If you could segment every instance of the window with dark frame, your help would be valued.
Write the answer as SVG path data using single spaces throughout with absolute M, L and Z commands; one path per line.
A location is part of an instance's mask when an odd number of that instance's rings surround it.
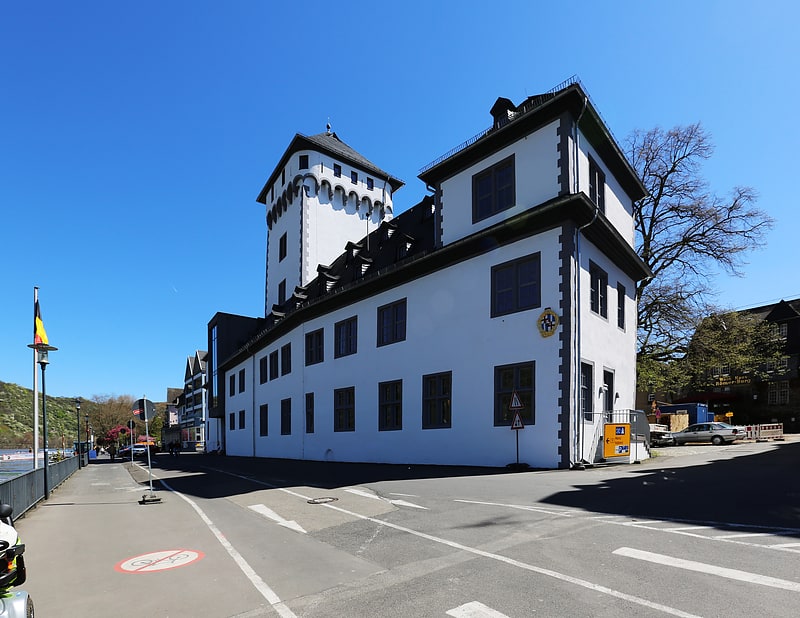
M 281 400 L 281 435 L 291 435 L 291 398 Z
M 598 208 L 600 212 L 605 213 L 605 176 L 603 172 L 593 159 L 589 156 L 589 179 L 590 199 Z
M 333 168 L 334 170 L 334 176 L 337 177 L 341 177 L 342 169 L 340 164 L 334 164 Z
M 320 329 L 307 333 L 305 337 L 305 365 L 307 366 L 323 362 L 324 358 L 324 329 Z
M 614 372 L 609 370 L 603 370 L 603 394 L 604 412 L 614 412 L 615 395 Z
M 281 347 L 281 375 L 286 375 L 290 373 L 292 369 L 291 360 L 291 343 L 288 343 Z
M 232 398 L 236 393 L 236 375 L 232 373 L 229 377 L 229 394 Z
M 514 414 L 518 412 L 524 424 L 529 425 L 535 424 L 534 396 L 535 392 L 535 361 L 519 363 L 495 367 L 495 397 L 494 426 L 509 426 L 513 423 Z M 510 409 L 515 392 L 519 402 L 524 407 L 514 410 Z
M 334 390 L 334 432 L 355 431 L 355 387 L 348 387 Z
M 314 433 L 314 393 L 305 393 L 305 403 L 306 433 Z
M 286 258 L 287 254 L 287 233 L 284 233 L 279 240 L 279 262 Z
M 515 205 L 515 166 L 514 154 L 472 177 L 473 218 L 473 224 L 478 222 L 510 208 Z
M 236 427 L 236 418 L 235 413 L 231 412 L 229 415 L 229 430 L 231 431 L 235 431 Z
M 245 410 L 240 410 L 238 414 L 239 420 L 239 429 L 245 429 L 246 427 L 245 414 Z
M 353 184 L 357 184 L 358 182 L 358 173 L 355 171 L 351 171 L 351 183 Z
M 394 380 L 396 381 L 382 382 L 378 384 L 379 396 L 379 420 L 378 427 L 380 431 L 402 430 L 402 380 Z
M 262 384 L 266 383 L 268 380 L 268 360 L 267 356 L 264 356 L 259 359 L 259 383 Z
M 625 306 L 626 290 L 624 285 L 618 282 L 617 285 L 617 323 L 619 328 L 625 330 Z
M 284 279 L 279 283 L 278 290 L 278 305 L 283 305 L 286 300 L 286 280 Z
M 279 375 L 279 358 L 278 351 L 276 350 L 271 352 L 269 356 L 269 374 L 270 380 L 278 379 Z
M 357 353 L 357 315 L 339 322 L 334 325 L 335 333 L 335 350 L 334 357 L 339 358 Z
M 377 337 L 377 344 L 379 347 L 406 340 L 406 320 L 407 314 L 406 303 L 406 299 L 405 299 L 379 307 L 378 312 L 377 326 L 378 330 Z
M 367 189 L 369 190 L 373 190 L 374 188 L 374 182 L 373 178 L 369 177 L 366 178 Z
M 246 374 L 245 369 L 240 369 L 238 376 L 238 392 L 241 393 L 245 391 L 246 381 Z
M 584 420 L 589 421 L 593 421 L 593 365 L 586 363 L 581 363 L 580 370 L 580 395 L 581 409 L 584 416 Z
M 308 169 L 309 165 L 309 156 L 306 154 L 302 154 L 304 155 L 299 155 L 299 169 L 303 170 L 304 169 Z
M 607 319 L 608 307 L 608 274 L 597 265 L 590 261 L 590 266 L 589 270 L 590 278 L 590 307 L 592 312 L 596 313 Z
M 450 428 L 452 421 L 451 411 L 452 405 L 451 393 L 452 385 L 452 372 L 423 375 L 422 396 L 422 429 Z
M 539 307 L 541 303 L 541 261 L 540 252 L 501 264 L 493 267 L 491 272 L 492 288 L 492 297 L 491 316 L 495 317 Z
M 259 434 L 262 438 L 268 436 L 268 404 L 261 404 L 259 408 Z

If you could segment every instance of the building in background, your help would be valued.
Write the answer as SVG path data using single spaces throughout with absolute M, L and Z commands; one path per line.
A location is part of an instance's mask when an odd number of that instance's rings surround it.
M 718 419 L 728 413 L 733 414 L 729 418 L 736 424 L 783 423 L 785 432 L 799 432 L 800 426 L 800 298 L 748 309 L 742 311 L 770 323 L 773 336 L 783 344 L 783 354 L 778 362 L 770 362 L 760 374 L 767 377 L 757 378 L 737 371 L 735 367 L 726 366 L 709 368 L 713 376 L 714 386 L 702 392 L 692 393 L 682 399 L 706 403 Z M 720 328 L 725 327 L 720 320 Z
M 419 175 L 432 194 L 395 217 L 394 195 L 404 184 L 366 159 L 331 132 L 294 137 L 256 199 L 266 208 L 267 239 L 264 319 L 217 314 L 209 324 L 210 415 L 219 420 L 227 455 L 340 461 L 501 466 L 514 461 L 516 436 L 521 460 L 537 468 L 563 468 L 598 459 L 604 422 L 613 411 L 633 409 L 635 393 L 636 282 L 650 274 L 634 251 L 633 203 L 644 195 L 643 186 L 579 82 L 572 80 L 516 105 L 502 97 L 491 107 L 492 126 L 425 167 Z
M 184 380 L 184 387 L 177 406 L 180 430 L 180 440 L 181 448 L 191 450 L 204 451 L 206 439 L 206 364 L 207 352 L 198 350 L 191 356 L 187 357 Z

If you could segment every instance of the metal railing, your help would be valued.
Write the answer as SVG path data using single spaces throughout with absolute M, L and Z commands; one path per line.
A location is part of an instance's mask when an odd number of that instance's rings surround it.
M 13 508 L 13 518 L 16 520 L 44 498 L 44 468 L 38 468 L 12 478 L 0 484 L 0 502 L 10 504 Z M 78 468 L 78 457 L 69 457 L 59 462 L 48 464 L 48 483 L 50 491 L 55 489 L 75 472 Z

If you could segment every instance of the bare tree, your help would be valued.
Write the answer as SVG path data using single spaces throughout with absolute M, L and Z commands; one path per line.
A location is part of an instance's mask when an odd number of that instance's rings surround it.
M 752 188 L 737 185 L 724 199 L 711 192 L 702 172 L 702 163 L 714 154 L 711 139 L 698 122 L 688 126 L 678 126 L 668 131 L 658 128 L 647 131 L 636 131 L 627 139 L 627 151 L 649 194 L 634 205 L 634 217 L 637 234 L 637 252 L 655 276 L 638 284 L 637 295 L 639 316 L 638 351 L 641 369 L 643 359 L 660 363 L 671 363 L 685 355 L 693 332 L 702 317 L 713 312 L 711 305 L 714 293 L 712 277 L 719 270 L 739 277 L 747 252 L 761 246 L 773 222 L 767 214 L 755 206 L 756 194 Z M 656 376 L 649 376 L 649 382 L 657 381 Z

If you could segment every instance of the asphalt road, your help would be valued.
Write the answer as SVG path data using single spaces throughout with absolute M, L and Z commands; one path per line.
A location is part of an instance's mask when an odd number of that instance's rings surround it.
M 155 494 L 161 502 L 145 505 L 135 503 L 149 485 L 147 470 L 103 461 L 84 470 L 18 525 L 31 554 L 28 586 L 41 616 L 126 616 L 440 617 L 477 618 L 666 616 L 797 616 L 800 605 L 800 481 L 797 474 L 800 440 L 781 443 L 740 443 L 725 447 L 695 446 L 658 448 L 656 457 L 640 465 L 617 465 L 584 470 L 511 473 L 496 470 L 307 463 L 191 455 L 155 457 L 153 471 Z M 59 566 L 42 560 L 58 547 L 72 559 L 75 545 L 86 547 L 79 559 Z M 71 613 L 73 601 L 94 610 Z

